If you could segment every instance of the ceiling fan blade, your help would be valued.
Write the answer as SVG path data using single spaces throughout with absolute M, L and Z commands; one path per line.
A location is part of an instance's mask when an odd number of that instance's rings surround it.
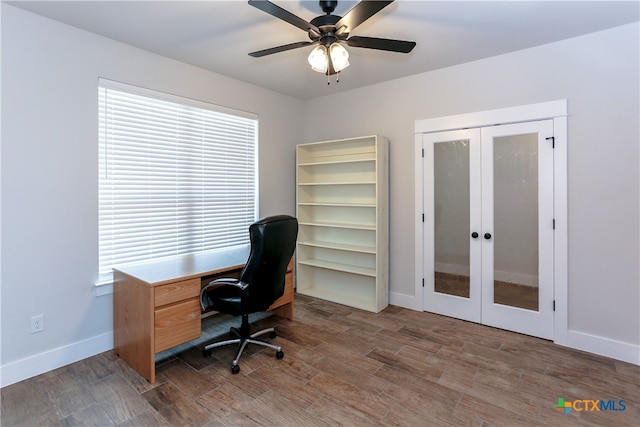
M 253 6 L 273 16 L 291 24 L 307 32 L 311 30 L 320 35 L 320 30 L 314 25 L 284 9 L 274 4 L 267 0 L 248 0 L 249 5 Z
M 409 53 L 416 45 L 416 43 L 412 41 L 408 41 L 388 39 L 368 37 L 352 36 L 345 41 L 348 46 L 355 47 L 366 48 L 405 53 Z
M 358 26 L 388 5 L 393 2 L 393 0 L 385 1 L 373 1 L 363 0 L 355 6 L 335 24 L 336 28 L 339 28 L 344 25 L 347 27 L 346 32 L 351 32 Z
M 306 46 L 318 43 L 317 42 L 307 41 L 297 42 L 280 46 L 249 53 L 250 56 L 255 57 L 260 57 L 289 50 Z

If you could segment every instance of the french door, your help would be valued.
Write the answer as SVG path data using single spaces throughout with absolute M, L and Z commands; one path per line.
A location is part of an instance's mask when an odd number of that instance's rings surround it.
M 544 338 L 553 338 L 553 125 L 553 120 L 539 121 L 427 134 L 422 134 L 423 162 L 424 221 L 423 228 L 424 308 L 428 311 Z

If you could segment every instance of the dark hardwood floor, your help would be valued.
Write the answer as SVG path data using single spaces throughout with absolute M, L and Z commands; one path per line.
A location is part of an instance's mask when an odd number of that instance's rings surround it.
M 279 336 L 273 340 L 283 347 L 285 358 L 277 361 L 272 350 L 250 347 L 240 362 L 241 372 L 232 376 L 230 369 L 233 348 L 215 349 L 212 358 L 203 358 L 199 347 L 190 348 L 159 365 L 156 384 L 149 384 L 110 351 L 1 389 L 2 407 L 1 426 L 327 426 L 635 426 L 640 425 L 640 367 L 630 364 L 558 346 L 551 342 L 441 316 L 390 306 L 378 315 L 308 297 L 296 296 L 295 321 L 272 317 L 258 321 L 256 327 L 276 326 Z M 567 415 L 554 408 L 561 397 L 567 402 L 586 400 L 616 401 L 616 409 L 624 399 L 625 411 L 569 411 Z M 592 409 L 591 404 L 576 406 Z

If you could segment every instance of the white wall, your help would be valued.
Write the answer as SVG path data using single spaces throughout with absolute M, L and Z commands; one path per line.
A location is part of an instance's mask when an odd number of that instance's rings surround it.
M 573 345 L 601 353 L 600 348 L 614 343 L 633 353 L 633 360 L 640 360 L 638 349 L 640 337 L 640 268 L 639 107 L 639 35 L 638 22 L 601 32 L 551 44 L 307 101 L 305 105 L 304 142 L 342 138 L 377 133 L 390 138 L 390 194 L 391 198 L 390 251 L 390 286 L 392 302 L 411 307 L 422 307 L 415 296 L 414 269 L 414 121 L 418 120 L 564 99 L 568 99 L 569 111 L 568 186 L 569 232 L 569 328 L 577 338 Z M 331 120 L 316 120 L 328 111 L 335 112 Z M 340 79 L 349 79 L 348 69 Z
M 159 56 L 32 14 L 2 3 L 2 148 L 1 181 L 2 185 L 1 324 L 1 345 L 2 386 L 112 347 L 112 295 L 96 297 L 94 287 L 97 273 L 97 81 L 102 77 L 256 113 L 260 120 L 260 215 L 295 212 L 295 190 L 294 147 L 302 133 L 301 101 Z M 45 332 L 30 335 L 29 318 L 37 313 L 45 316 Z

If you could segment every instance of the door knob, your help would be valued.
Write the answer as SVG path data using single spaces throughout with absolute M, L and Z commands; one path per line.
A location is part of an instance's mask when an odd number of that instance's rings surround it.
M 476 238 L 478 238 L 479 234 L 477 232 L 473 232 L 471 235 L 471 237 L 475 239 Z
M 487 240 L 491 239 L 492 235 L 489 233 L 485 233 L 484 236 L 485 239 Z

